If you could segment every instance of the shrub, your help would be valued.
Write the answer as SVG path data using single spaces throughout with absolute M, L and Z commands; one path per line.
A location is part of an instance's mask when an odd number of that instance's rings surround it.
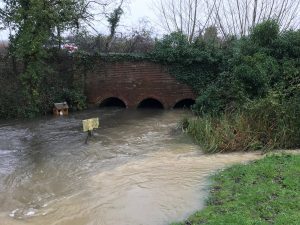
M 276 39 L 278 38 L 279 34 L 279 30 L 280 30 L 278 22 L 274 20 L 267 20 L 255 26 L 252 30 L 250 34 L 250 38 L 261 47 L 268 47 L 273 44 Z
M 194 112 L 199 115 L 211 114 L 212 115 L 217 115 L 225 111 L 233 111 L 239 107 L 245 98 L 242 87 L 238 83 L 237 79 L 227 72 L 225 72 L 220 74 L 218 78 L 215 82 L 210 84 L 200 95 L 196 100 L 195 106 L 194 104 L 193 108 Z
M 237 84 L 244 89 L 245 96 L 246 96 L 252 99 L 259 97 L 264 97 L 268 92 L 271 88 L 271 83 L 278 77 L 279 69 L 278 64 L 275 59 L 265 54 L 257 53 L 252 56 L 246 56 L 242 57 L 241 63 L 233 68 L 233 72 L 237 79 L 239 83 Z

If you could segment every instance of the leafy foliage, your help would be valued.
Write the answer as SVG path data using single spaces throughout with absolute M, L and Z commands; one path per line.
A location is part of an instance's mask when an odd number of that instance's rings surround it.
M 123 10 L 120 5 L 119 7 L 118 7 L 109 15 L 107 19 L 110 25 L 110 35 L 113 36 L 115 35 L 116 29 L 120 21 L 120 19 L 123 13 L 125 12 Z
M 255 26 L 252 30 L 250 34 L 250 38 L 253 42 L 254 43 L 261 47 L 268 47 L 272 46 L 273 42 L 278 38 L 279 34 L 279 29 L 280 31 L 279 24 L 274 20 L 268 20 Z
M 43 110 L 44 104 L 42 99 L 45 94 L 42 84 L 43 79 L 47 76 L 51 76 L 53 69 L 47 62 L 51 56 L 51 52 L 47 47 L 48 43 L 56 36 L 55 33 L 56 29 L 58 42 L 60 41 L 60 32 L 71 28 L 78 25 L 79 19 L 85 16 L 84 0 L 68 0 L 58 1 L 36 0 L 27 0 L 29 1 L 18 0 L 12 1 L 4 0 L 4 10 L 1 9 L 1 14 L 5 15 L 2 21 L 14 31 L 10 36 L 10 53 L 13 58 L 23 63 L 23 68 L 19 76 L 21 83 L 21 87 L 23 104 L 21 106 L 24 117 L 33 117 L 40 114 Z
M 287 31 L 279 34 L 279 27 L 275 20 L 262 22 L 253 28 L 249 36 L 238 39 L 232 38 L 225 41 L 221 41 L 215 38 L 208 41 L 204 38 L 199 38 L 192 43 L 187 42 L 187 37 L 180 33 L 175 33 L 167 36 L 156 44 L 156 48 L 153 54 L 156 59 L 169 65 L 171 73 L 179 80 L 193 87 L 199 96 L 193 109 L 200 117 L 196 120 L 191 120 L 187 130 L 203 148 L 206 152 L 234 151 L 260 149 L 266 150 L 276 148 L 294 148 L 300 146 L 300 125 L 298 121 L 300 117 L 299 99 L 300 75 L 299 59 L 300 55 L 300 31 Z
M 86 108 L 86 98 L 84 94 L 82 74 L 80 70 L 74 63 L 75 60 L 71 56 L 63 54 L 54 54 L 56 55 L 48 59 L 44 70 L 43 68 L 44 75 L 39 78 L 38 88 L 39 92 L 32 95 L 36 98 L 37 106 L 27 104 L 28 98 L 24 93 L 24 87 L 23 80 L 19 78 L 19 73 L 21 65 L 21 61 L 17 63 L 17 70 L 15 73 L 12 69 L 12 58 L 8 57 L 2 60 L 3 62 L 1 68 L 4 74 L 0 76 L 0 118 L 35 117 L 39 115 L 46 114 L 52 111 L 53 103 L 58 102 L 67 101 L 72 111 L 73 110 L 80 110 Z M 33 89 L 26 90 L 30 93 Z M 76 74 L 80 74 L 79 78 Z M 38 107 L 38 111 L 34 110 Z
M 162 40 L 157 42 L 154 51 L 148 56 L 156 61 L 169 65 L 169 70 L 178 80 L 188 84 L 194 88 L 197 93 L 202 93 L 208 83 L 210 83 L 215 79 L 217 74 L 221 71 L 222 63 L 222 56 L 223 50 L 219 48 L 217 43 L 213 42 L 208 43 L 201 39 L 196 40 L 194 43 L 190 44 L 186 36 L 179 32 L 175 32 L 165 36 Z
M 274 58 L 267 55 L 263 53 L 256 53 L 251 56 L 242 56 L 238 65 L 235 66 L 233 70 L 233 74 L 237 79 L 239 85 L 243 88 L 245 95 L 251 99 L 252 98 L 263 97 L 267 94 L 270 89 L 271 83 L 275 81 L 278 76 L 279 71 L 279 67 L 277 62 Z
M 266 97 L 269 92 L 276 90 L 281 94 L 286 96 L 299 86 L 299 77 L 300 31 L 287 31 L 283 33 L 279 33 L 279 28 L 277 22 L 272 20 L 261 23 L 253 28 L 249 36 L 238 39 L 232 38 L 225 41 L 221 41 L 215 38 L 208 41 L 204 38 L 199 38 L 190 44 L 186 36 L 180 33 L 174 33 L 164 37 L 162 40 L 157 42 L 155 50 L 152 55 L 153 58 L 170 65 L 170 72 L 179 80 L 192 86 L 199 96 L 193 109 L 199 113 L 218 113 L 238 108 L 249 101 Z

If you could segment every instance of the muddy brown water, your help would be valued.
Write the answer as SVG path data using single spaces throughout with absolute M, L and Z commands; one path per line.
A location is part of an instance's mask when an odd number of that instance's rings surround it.
M 214 172 L 227 166 L 259 158 L 259 154 L 247 153 L 204 155 L 200 150 L 187 136 L 176 129 L 178 120 L 190 112 L 184 111 L 101 109 L 72 114 L 68 117 L 48 117 L 32 121 L 0 121 L 0 225 L 22 224 L 48 225 L 162 225 L 185 219 L 189 214 L 202 207 L 208 194 L 209 182 L 208 176 Z M 88 145 L 83 144 L 86 136 L 82 131 L 81 120 L 93 117 L 99 117 L 101 126 L 94 134 Z

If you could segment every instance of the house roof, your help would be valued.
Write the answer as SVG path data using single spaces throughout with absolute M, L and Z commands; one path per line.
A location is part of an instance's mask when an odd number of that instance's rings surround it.
M 59 110 L 66 109 L 70 108 L 69 107 L 67 103 L 68 102 L 63 102 L 61 103 L 54 103 L 54 107 Z

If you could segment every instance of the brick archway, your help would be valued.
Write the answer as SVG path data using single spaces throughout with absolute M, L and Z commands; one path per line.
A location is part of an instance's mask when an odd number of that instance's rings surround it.
M 184 98 L 186 99 L 182 99 L 176 102 L 173 107 L 174 109 L 177 108 L 190 108 L 194 103 L 195 105 L 195 99 L 191 98 Z
M 127 108 L 126 103 L 122 100 L 120 98 L 114 97 L 111 97 L 107 98 L 101 101 L 102 102 L 98 105 L 101 107 L 116 107 Z
M 100 106 L 105 100 L 113 98 L 118 99 L 124 103 L 126 109 L 127 107 L 128 109 L 128 104 L 126 99 L 117 95 L 111 94 L 106 94 L 108 95 L 100 96 L 97 98 L 96 97 L 96 101 L 91 105 L 98 106 Z
M 163 103 L 156 98 L 149 97 L 151 98 L 146 98 L 141 101 L 137 104 L 137 108 L 159 108 L 164 109 L 165 107 Z
M 195 99 L 196 95 L 189 86 L 181 83 L 169 74 L 167 67 L 159 64 L 146 61 L 134 62 L 127 61 L 123 62 L 106 62 L 98 60 L 95 65 L 93 70 L 88 72 L 85 77 L 85 91 L 89 105 L 99 105 L 101 101 L 107 98 L 114 97 L 118 98 L 124 102 L 127 108 L 136 108 L 141 101 L 147 98 L 154 98 L 161 102 L 165 109 L 171 109 L 179 100 L 191 98 L 191 99 Z

